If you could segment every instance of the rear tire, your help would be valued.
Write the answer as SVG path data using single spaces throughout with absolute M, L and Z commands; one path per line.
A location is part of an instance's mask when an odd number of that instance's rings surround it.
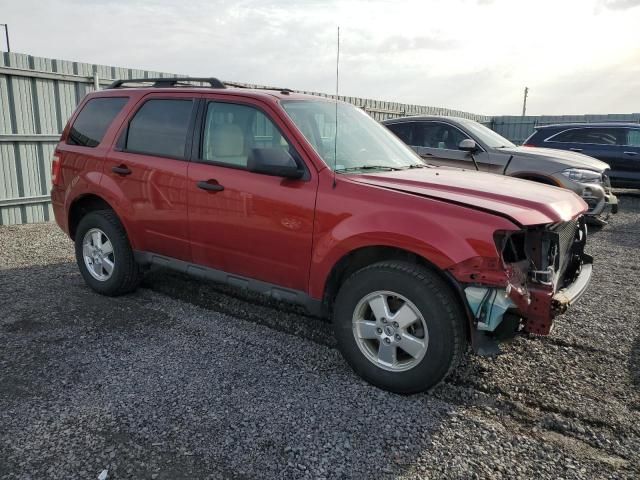
M 356 272 L 346 280 L 339 290 L 334 307 L 334 330 L 340 351 L 355 372 L 369 382 L 383 389 L 402 394 L 416 393 L 430 389 L 443 380 L 458 364 L 465 350 L 464 327 L 465 317 L 459 301 L 450 287 L 434 272 L 419 265 L 400 261 L 387 261 L 370 265 Z
M 95 291 L 106 296 L 116 296 L 135 291 L 141 279 L 141 271 L 139 266 L 135 261 L 133 253 L 124 228 L 115 213 L 110 210 L 97 210 L 89 213 L 80 220 L 75 235 L 75 247 L 76 259 L 81 273 L 86 283 Z

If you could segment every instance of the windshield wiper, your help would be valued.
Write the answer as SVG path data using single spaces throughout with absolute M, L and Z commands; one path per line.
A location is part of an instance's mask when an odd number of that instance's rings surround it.
M 419 168 L 427 168 L 427 165 L 425 164 L 411 164 L 406 167 L 410 169 Z
M 337 169 L 335 173 L 341 173 L 357 171 L 362 170 L 375 170 L 396 171 L 400 169 L 398 168 L 392 167 L 384 165 L 364 165 L 362 166 L 352 167 Z

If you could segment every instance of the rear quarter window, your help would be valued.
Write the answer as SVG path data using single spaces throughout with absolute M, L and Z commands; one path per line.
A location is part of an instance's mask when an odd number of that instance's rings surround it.
M 88 147 L 95 147 L 99 145 L 111 123 L 127 102 L 129 98 L 123 97 L 109 97 L 107 98 L 95 98 L 88 101 L 84 106 L 76 118 L 69 132 L 67 139 L 67 144 Z

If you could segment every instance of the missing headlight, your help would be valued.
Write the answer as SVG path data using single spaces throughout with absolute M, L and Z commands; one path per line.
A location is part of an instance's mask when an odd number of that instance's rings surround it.
M 516 263 L 527 259 L 526 246 L 526 232 L 522 231 L 517 231 L 513 232 L 496 232 L 495 237 L 496 245 L 505 263 Z

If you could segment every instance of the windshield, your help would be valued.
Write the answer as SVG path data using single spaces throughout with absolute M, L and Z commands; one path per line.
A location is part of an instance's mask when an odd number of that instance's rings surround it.
M 284 109 L 302 133 L 329 167 L 338 172 L 365 170 L 392 170 L 426 166 L 422 159 L 403 143 L 391 132 L 360 109 L 348 104 L 337 103 L 338 120 L 337 125 L 338 132 L 336 144 L 336 103 L 324 101 L 291 101 L 282 101 Z
M 494 131 L 483 125 L 477 122 L 469 120 L 463 120 L 462 122 L 466 128 L 478 138 L 480 142 L 491 148 L 515 147 L 515 145 L 511 142 Z

